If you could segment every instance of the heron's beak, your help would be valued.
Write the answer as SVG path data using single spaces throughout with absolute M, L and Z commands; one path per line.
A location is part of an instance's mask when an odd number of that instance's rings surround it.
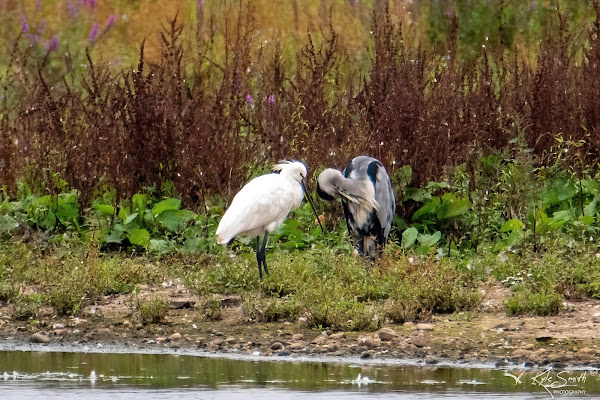
M 306 189 L 304 178 L 302 178 L 301 183 L 302 189 L 303 187 L 305 197 L 309 203 L 315 215 L 321 229 L 323 233 L 325 232 L 320 220 L 320 219 L 313 203 L 311 197 L 308 193 Z

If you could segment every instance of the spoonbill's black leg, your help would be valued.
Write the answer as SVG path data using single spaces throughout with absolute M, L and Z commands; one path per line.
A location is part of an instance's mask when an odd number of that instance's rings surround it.
M 263 244 L 261 249 L 262 261 L 263 266 L 264 270 L 265 271 L 267 276 L 269 276 L 269 273 L 266 261 L 266 247 L 268 240 L 268 232 L 266 232 L 263 239 Z
M 258 266 L 259 279 L 262 280 L 262 270 L 261 265 L 260 246 L 260 236 L 257 236 L 256 239 L 256 255 Z
M 269 277 L 269 273 L 266 261 L 266 246 L 268 239 L 268 232 L 264 235 L 262 247 L 260 244 L 260 236 L 257 236 L 256 241 L 257 245 L 256 246 L 256 255 L 258 266 L 259 275 L 259 279 L 262 280 L 262 268 L 266 273 Z

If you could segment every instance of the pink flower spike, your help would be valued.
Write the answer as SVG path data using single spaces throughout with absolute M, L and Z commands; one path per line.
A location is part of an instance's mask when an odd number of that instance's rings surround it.
M 21 24 L 21 28 L 23 33 L 28 33 L 30 28 L 29 27 L 28 23 L 26 22 L 28 21 L 23 21 Z
M 94 42 L 97 38 L 99 33 L 99 28 L 97 23 L 94 23 L 91 29 L 89 36 L 89 40 L 90 42 Z
M 246 102 L 248 103 L 252 103 L 253 99 L 251 95 L 249 93 L 246 98 Z
M 51 51 L 57 51 L 59 47 L 59 43 L 58 36 L 57 34 L 54 34 L 50 40 L 48 49 Z
M 269 95 L 267 99 L 267 103 L 270 104 L 270 105 L 275 103 L 276 99 L 274 94 L 270 94 L 272 95 Z
M 109 29 L 115 24 L 116 20 L 116 16 L 113 14 L 111 14 L 108 19 L 107 23 L 106 24 L 105 30 L 107 30 Z

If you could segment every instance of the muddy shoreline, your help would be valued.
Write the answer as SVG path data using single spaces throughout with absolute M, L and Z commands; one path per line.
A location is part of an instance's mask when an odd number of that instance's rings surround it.
M 321 362 L 378 363 L 417 365 L 446 365 L 485 368 L 509 367 L 554 368 L 600 368 L 600 301 L 590 300 L 565 304 L 565 311 L 554 317 L 507 317 L 500 307 L 501 288 L 491 288 L 478 311 L 463 314 L 435 315 L 426 323 L 385 324 L 376 332 L 333 332 L 309 327 L 304 320 L 261 323 L 249 321 L 244 317 L 237 296 L 223 296 L 222 319 L 211 322 L 202 317 L 198 298 L 171 288 L 143 288 L 141 295 L 159 292 L 170 299 L 171 306 L 165 324 L 143 325 L 131 310 L 130 297 L 123 295 L 106 296 L 84 310 L 76 317 L 58 317 L 49 308 L 41 310 L 36 320 L 19 321 L 12 317 L 13 304 L 0 303 L 0 350 L 183 354 L 199 356 L 233 357 L 254 360 L 288 360 Z

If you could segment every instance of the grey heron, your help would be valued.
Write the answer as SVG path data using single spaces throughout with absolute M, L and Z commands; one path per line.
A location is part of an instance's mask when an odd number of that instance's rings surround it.
M 364 156 L 359 156 L 348 162 L 343 172 L 330 168 L 324 170 L 319 176 L 317 182 L 317 193 L 323 200 L 330 201 L 340 197 L 342 204 L 345 218 L 355 248 L 359 254 L 373 259 L 380 254 L 387 241 L 395 211 L 395 198 L 390 179 L 383 164 L 375 158 Z

